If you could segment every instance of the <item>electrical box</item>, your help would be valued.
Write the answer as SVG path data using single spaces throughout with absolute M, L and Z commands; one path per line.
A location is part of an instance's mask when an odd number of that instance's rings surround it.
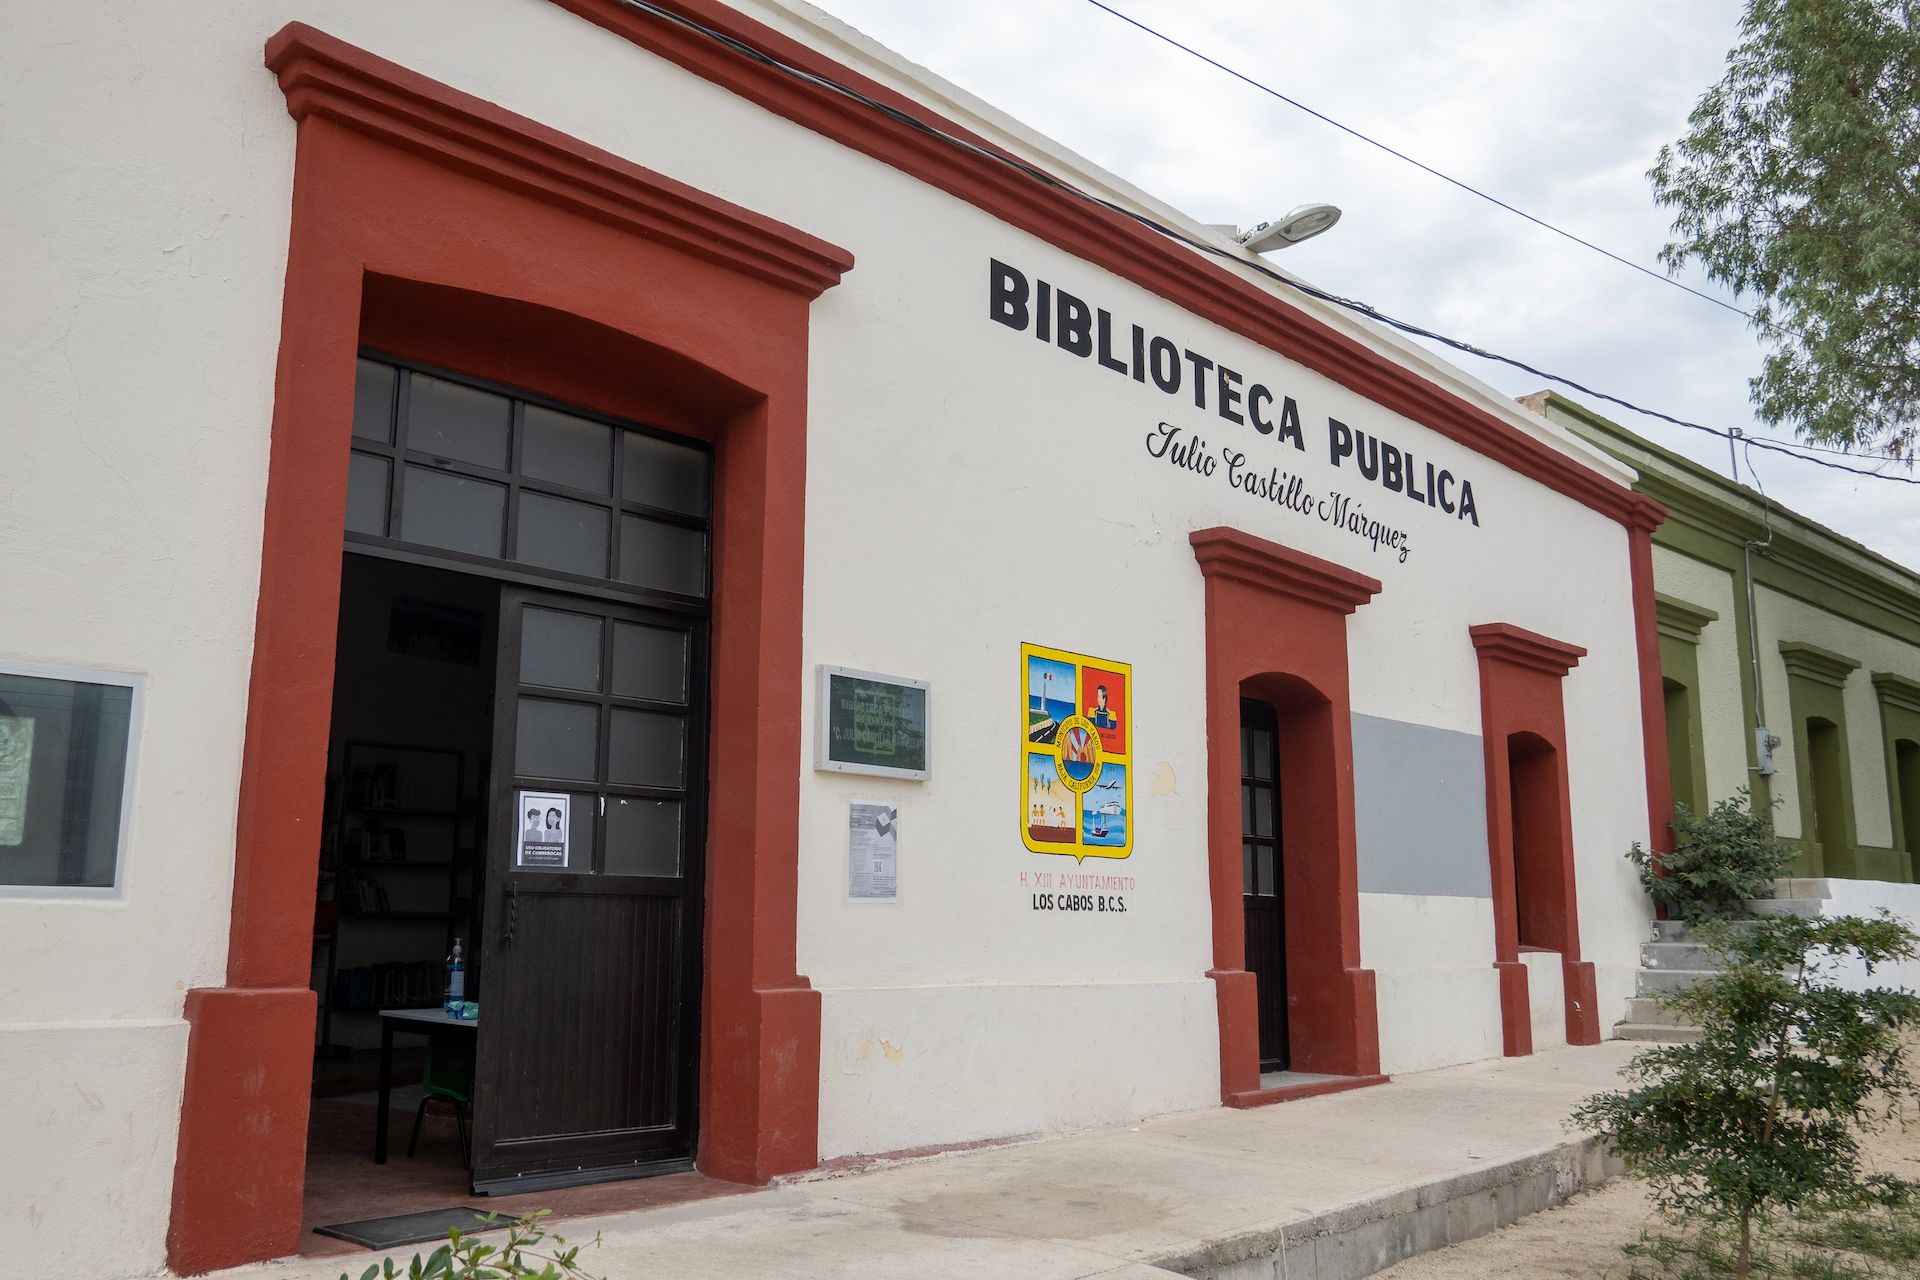
M 1755 772 L 1766 777 L 1773 776 L 1777 772 L 1773 753 L 1781 744 L 1781 738 L 1763 726 L 1755 729 L 1755 756 L 1757 762 Z

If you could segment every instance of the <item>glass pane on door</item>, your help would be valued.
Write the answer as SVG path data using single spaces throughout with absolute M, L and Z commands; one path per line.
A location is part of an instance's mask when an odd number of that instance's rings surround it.
M 515 773 L 524 777 L 565 779 L 592 783 L 596 780 L 599 731 L 599 707 L 523 696 L 519 699 L 515 746 Z
M 511 402 L 505 397 L 417 372 L 410 380 L 407 429 L 407 448 L 440 458 L 471 463 L 503 471 L 509 466 Z
M 603 507 L 533 492 L 522 492 L 515 558 L 524 563 L 590 577 L 605 578 L 608 568 L 610 514 Z
M 522 475 L 600 494 L 610 493 L 613 429 L 605 425 L 530 404 L 523 410 Z
M 405 541 L 491 558 L 501 557 L 506 523 L 507 487 L 421 466 L 409 466 L 404 469 L 405 482 L 400 536 Z
M 607 855 L 604 869 L 609 875 L 676 876 L 681 875 L 682 823 L 682 806 L 681 802 L 631 797 L 614 797 L 609 802 L 607 814 Z
M 349 481 L 345 527 L 349 531 L 384 537 L 387 533 L 390 463 L 387 458 L 355 451 L 350 456 Z
M 519 679 L 523 684 L 592 692 L 601 690 L 603 622 L 597 617 L 530 606 L 524 611 Z
M 700 531 L 628 515 L 622 517 L 620 577 L 624 582 L 690 596 L 706 596 L 706 536 Z
M 703 451 L 633 431 L 624 432 L 623 485 L 624 497 L 629 501 L 690 515 L 706 515 L 708 500 L 708 455 Z
M 675 788 L 683 786 L 686 737 L 684 717 L 617 708 L 613 710 L 608 756 L 608 780 L 615 784 Z
M 688 636 L 685 631 L 615 621 L 613 625 L 614 642 L 612 692 L 618 696 L 684 704 L 687 700 L 688 662 Z

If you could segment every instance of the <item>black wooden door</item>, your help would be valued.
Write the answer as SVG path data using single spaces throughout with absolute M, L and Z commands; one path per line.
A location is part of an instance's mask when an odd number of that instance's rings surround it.
M 685 1168 L 694 1150 L 705 777 L 705 619 L 510 587 L 503 589 L 497 690 L 492 849 L 488 879 L 475 1118 L 474 1187 L 497 1193 Z
M 1241 715 L 1241 790 L 1243 821 L 1243 887 L 1246 969 L 1256 976 L 1261 1071 L 1285 1070 L 1288 1064 L 1287 999 L 1284 910 L 1281 883 L 1280 795 L 1278 776 L 1278 725 L 1273 708 L 1261 702 L 1243 701 Z

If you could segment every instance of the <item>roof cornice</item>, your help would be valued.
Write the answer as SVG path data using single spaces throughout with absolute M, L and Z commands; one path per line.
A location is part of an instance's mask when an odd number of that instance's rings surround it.
M 833 286 L 854 263 L 847 251 L 757 213 L 726 202 L 400 66 L 297 21 L 281 29 L 266 44 L 266 64 L 276 75 L 295 121 L 324 119 L 460 171 L 484 174 L 496 184 L 679 249 L 810 298 Z
M 1637 491 L 1659 500 L 1669 509 L 1668 533 L 1689 529 L 1726 543 L 1736 557 L 1742 544 L 1755 543 L 1754 567 L 1757 581 L 1802 599 L 1807 592 L 1779 579 L 1782 573 L 1799 574 L 1860 604 L 1855 620 L 1913 643 L 1920 626 L 1920 574 L 1794 511 L 1768 502 L 1758 493 L 1630 431 L 1557 392 L 1545 391 L 1522 397 L 1520 402 L 1541 414 L 1568 422 L 1569 428 L 1638 470 Z M 1872 616 L 1880 610 L 1909 624 L 1905 634 Z
M 1519 426 L 1443 387 L 1234 272 L 1115 211 L 1087 202 L 991 158 L 996 155 L 1030 166 L 1001 146 L 802 42 L 715 0 L 656 0 L 662 7 L 815 76 L 828 78 L 981 150 L 961 148 L 815 82 L 795 78 L 679 25 L 652 17 L 614 0 L 551 0 L 562 8 L 764 108 L 973 205 L 1005 224 L 1020 229 L 1276 353 L 1618 522 L 1635 518 L 1631 489 L 1525 433 Z

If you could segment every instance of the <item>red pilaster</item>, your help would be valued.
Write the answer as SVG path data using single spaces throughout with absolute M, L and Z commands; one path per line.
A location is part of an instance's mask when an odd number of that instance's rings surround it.
M 708 436 L 717 446 L 711 789 L 729 801 L 713 807 L 708 900 L 699 1166 L 718 1177 L 755 1182 L 814 1164 L 817 1146 L 819 998 L 795 967 L 807 342 L 810 303 L 852 264 L 846 252 L 394 65 L 298 23 L 271 39 L 266 55 L 299 125 L 292 226 L 272 429 L 253 672 L 241 778 L 227 985 L 188 993 L 190 1036 L 169 1241 L 169 1265 L 189 1273 L 290 1253 L 298 1242 L 314 1011 L 308 968 L 333 670 L 355 354 L 362 342 L 614 413 Z

